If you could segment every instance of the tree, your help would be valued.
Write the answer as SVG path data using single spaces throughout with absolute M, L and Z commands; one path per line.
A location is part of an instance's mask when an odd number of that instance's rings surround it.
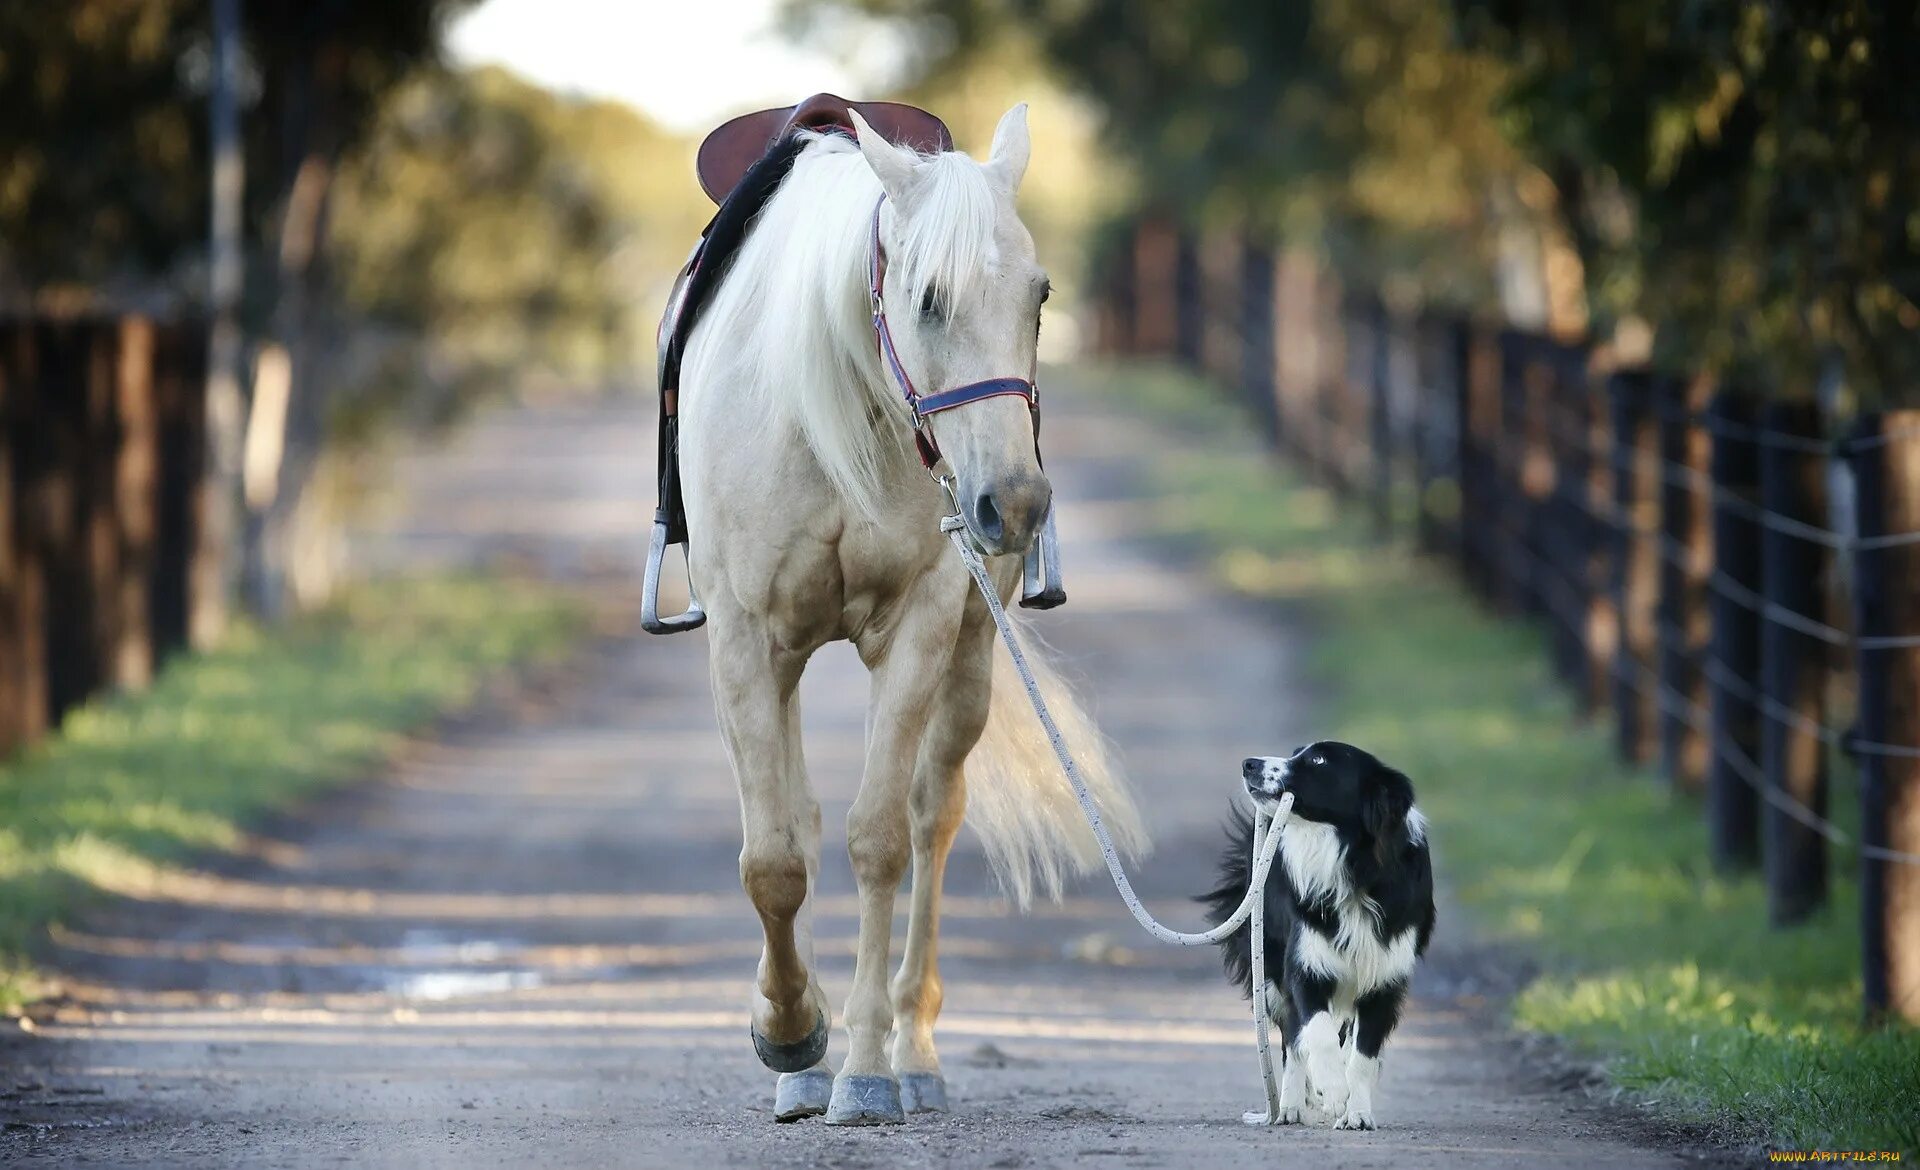
M 1458 0 L 1468 30 L 1511 63 L 1516 79 L 1505 100 L 1517 141 L 1555 177 L 1588 268 L 1595 305 L 1607 316 L 1639 311 L 1662 327 L 1664 348 L 1739 374 L 1766 390 L 1807 393 L 1823 356 L 1839 353 L 1863 399 L 1914 402 L 1920 395 L 1912 374 L 1920 348 L 1920 152 L 1912 136 L 1920 121 L 1920 93 L 1911 82 L 1920 59 L 1920 23 L 1913 0 L 1792 0 L 1705 5 L 1634 0 L 1618 4 Z

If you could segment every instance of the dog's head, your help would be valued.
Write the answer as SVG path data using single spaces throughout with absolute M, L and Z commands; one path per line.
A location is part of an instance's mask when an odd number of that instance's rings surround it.
M 1331 825 L 1348 841 L 1369 841 L 1384 856 L 1404 839 L 1415 799 L 1410 779 L 1361 749 L 1337 741 L 1319 741 L 1296 749 L 1290 757 L 1250 757 L 1243 762 L 1243 778 L 1256 804 L 1272 812 L 1284 792 L 1295 796 L 1291 814 L 1294 819 Z

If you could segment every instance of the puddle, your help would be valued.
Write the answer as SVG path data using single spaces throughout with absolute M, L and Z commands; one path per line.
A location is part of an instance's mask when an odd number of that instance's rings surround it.
M 399 941 L 400 963 L 372 972 L 383 992 L 403 1000 L 436 1002 L 471 996 L 495 995 L 537 987 L 546 983 L 542 973 L 529 969 L 500 969 L 499 964 L 524 950 L 524 944 L 510 939 L 474 938 L 437 930 L 408 930 Z
M 390 973 L 383 983 L 386 992 L 401 999 L 427 1001 L 443 1001 L 465 996 L 497 994 L 542 986 L 545 981 L 539 973 L 532 971 L 487 971 L 442 970 L 420 972 Z

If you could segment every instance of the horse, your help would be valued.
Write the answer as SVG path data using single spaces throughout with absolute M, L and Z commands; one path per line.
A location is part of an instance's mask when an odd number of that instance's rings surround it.
M 1000 120 L 985 163 L 957 151 L 925 154 L 887 142 L 850 109 L 850 134 L 792 130 L 776 149 L 787 164 L 686 339 L 679 384 L 679 436 L 691 582 L 707 609 L 712 695 L 742 805 L 741 883 L 765 935 L 749 1011 L 751 1040 L 762 1063 L 777 1073 L 776 1118 L 824 1115 L 828 1125 L 888 1124 L 949 1107 L 932 1032 L 944 998 L 937 959 L 942 873 L 963 819 L 972 825 L 1004 890 L 1024 909 L 1036 888 L 1057 898 L 1065 875 L 1097 866 L 1102 857 L 1026 703 L 1021 679 L 995 647 L 992 618 L 940 527 L 953 514 L 985 557 L 1003 600 L 1018 587 L 1022 558 L 1050 511 L 1053 490 L 1040 464 L 1033 386 L 1040 315 L 1050 284 L 1014 202 L 1031 150 L 1024 103 Z M 818 873 L 822 818 L 803 763 L 797 688 L 809 657 L 826 642 L 851 641 L 871 676 L 863 773 L 847 822 L 848 855 L 858 891 L 859 926 L 854 977 L 842 1014 L 848 1048 L 836 1076 L 827 1061 L 830 1008 L 816 976 L 809 906 Z M 1137 812 L 1082 710 L 1039 654 L 1030 654 L 1048 702 L 1082 756 L 1085 777 L 1124 852 L 1145 848 Z M 912 880 L 904 956 L 890 983 L 887 968 L 896 894 L 910 863 Z M 926 409 L 941 393 L 955 394 L 954 409 Z M 1022 394 L 978 388 L 1018 381 Z

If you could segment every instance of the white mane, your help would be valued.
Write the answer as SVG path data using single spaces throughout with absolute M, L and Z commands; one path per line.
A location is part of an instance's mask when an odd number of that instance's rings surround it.
M 904 404 L 879 365 L 868 306 L 868 274 L 873 212 L 882 188 L 854 142 L 840 135 L 820 135 L 804 147 L 781 186 L 761 212 L 691 340 L 688 360 L 713 374 L 707 381 L 739 399 L 738 408 L 790 424 L 802 434 L 827 478 L 858 513 L 871 518 L 881 514 L 880 486 L 899 461 L 913 459 L 905 429 L 887 422 L 888 412 L 904 420 Z M 985 273 L 994 249 L 998 197 L 981 165 L 962 153 L 928 156 L 912 195 L 912 216 L 888 247 L 893 329 L 909 322 L 929 285 L 961 305 Z

